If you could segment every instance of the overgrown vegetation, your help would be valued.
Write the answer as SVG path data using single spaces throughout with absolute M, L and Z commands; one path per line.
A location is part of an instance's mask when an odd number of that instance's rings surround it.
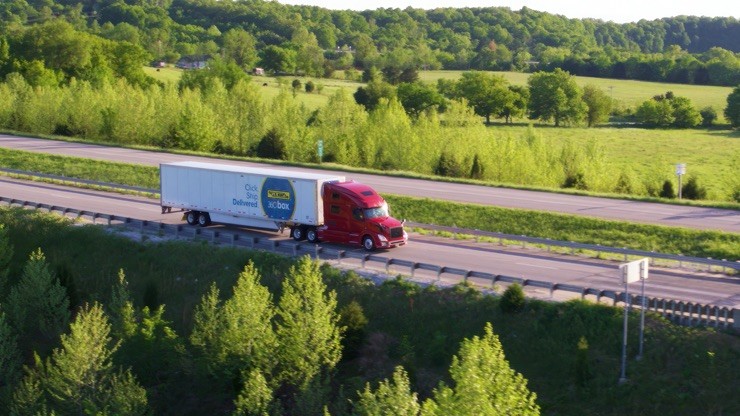
M 208 372 L 221 366 L 211 358 L 234 356 L 229 354 L 200 355 L 190 341 L 196 315 L 208 310 L 227 315 L 242 309 L 229 306 L 253 297 L 264 286 L 282 306 L 284 282 L 291 279 L 291 267 L 304 267 L 270 254 L 223 248 L 200 243 L 164 242 L 143 244 L 108 233 L 96 226 L 68 227 L 69 220 L 19 209 L 1 209 L 0 218 L 14 251 L 9 269 L 10 283 L 16 285 L 30 253 L 40 247 L 51 271 L 64 266 L 81 304 L 73 307 L 73 327 L 58 350 L 60 339 L 49 341 L 40 358 L 52 357 L 38 373 L 42 392 L 65 387 L 55 375 L 64 368 L 88 366 L 101 387 L 117 382 L 119 396 L 98 396 L 95 390 L 64 390 L 70 398 L 88 397 L 90 407 L 103 397 L 134 406 L 141 403 L 141 387 L 148 407 L 158 415 L 229 413 L 243 409 L 269 409 L 270 414 L 323 414 L 323 405 L 333 415 L 347 415 L 378 403 L 373 399 L 394 398 L 410 403 L 434 399 L 439 410 L 457 403 L 471 404 L 482 397 L 496 397 L 497 386 L 508 385 L 506 367 L 526 380 L 526 389 L 534 393 L 542 414 L 591 415 L 642 415 L 646 409 L 662 414 L 687 415 L 719 413 L 732 415 L 740 411 L 736 397 L 740 344 L 736 336 L 709 329 L 678 327 L 651 313 L 647 316 L 645 353 L 642 361 L 635 361 L 639 315 L 630 315 L 628 385 L 618 386 L 622 325 L 622 309 L 579 301 L 556 304 L 529 300 L 517 314 L 502 313 L 499 300 L 464 285 L 446 289 L 431 287 L 424 289 L 398 278 L 376 286 L 351 272 L 345 273 L 326 267 L 306 269 L 308 275 L 319 271 L 327 290 L 336 292 L 336 311 L 353 310 L 355 328 L 362 327 L 357 355 L 343 355 L 326 383 L 314 384 L 281 409 L 272 406 L 276 397 L 290 397 L 288 389 L 274 397 L 270 378 L 250 370 L 237 379 L 211 377 Z M 113 339 L 124 341 L 117 350 L 103 348 L 105 344 L 87 344 L 90 352 L 98 346 L 113 368 L 95 367 L 96 361 L 69 360 L 76 338 L 105 333 L 106 321 L 101 309 L 81 307 L 97 303 L 116 307 L 106 310 Z M 11 384 L 1 385 L 0 405 L 35 397 L 33 379 L 16 373 Z M 7 351 L 11 341 L 16 342 L 25 363 L 34 367 L 27 344 L 9 338 L 0 312 L 0 350 Z M 143 295 L 149 285 L 156 285 L 162 314 L 144 310 Z M 494 387 L 474 383 L 476 372 L 498 370 L 479 380 L 498 380 Z M 55 395 L 48 404 L 74 403 Z M 11 398 L 8 394 L 12 385 L 25 393 Z M 250 334 L 248 326 L 227 327 Z M 485 395 L 465 396 L 469 391 L 482 391 Z M 224 295 L 211 297 L 214 286 Z M 521 379 L 510 390 L 520 391 Z M 366 321 L 358 319 L 358 304 Z M 240 360 L 226 359 L 240 368 Z M 522 406 L 524 399 L 513 402 Z

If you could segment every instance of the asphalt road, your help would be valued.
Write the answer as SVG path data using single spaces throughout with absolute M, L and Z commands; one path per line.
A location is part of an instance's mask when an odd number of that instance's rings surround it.
M 464 269 L 594 288 L 604 290 L 622 291 L 624 287 L 620 283 L 617 263 L 592 259 L 551 254 L 538 250 L 507 248 L 494 245 L 452 240 L 412 234 L 409 245 L 376 253 L 387 257 Z M 157 200 L 140 197 L 26 181 L 0 177 L 0 196 L 79 209 L 167 223 L 183 223 L 179 212 L 162 214 Z M 699 273 L 683 270 L 652 268 L 646 286 L 647 296 L 701 303 L 740 309 L 740 279 Z M 262 234 L 275 239 L 287 240 L 287 232 L 283 235 L 275 233 Z M 531 295 L 547 298 L 549 293 L 543 289 Z M 408 270 L 394 268 L 391 272 L 409 274 Z M 640 286 L 634 283 L 629 291 L 636 294 Z M 336 246 L 350 251 L 355 248 L 344 246 Z M 453 276 L 447 276 L 442 280 L 452 280 Z
M 740 211 L 651 203 L 604 198 L 588 197 L 542 192 L 449 183 L 363 174 L 348 172 L 330 172 L 366 183 L 381 193 L 404 195 L 512 208 L 545 211 L 617 220 L 701 229 L 709 229 L 740 233 Z M 30 151 L 147 165 L 157 165 L 162 162 L 193 160 L 214 160 L 208 158 L 59 141 L 0 135 L 0 147 Z M 320 172 L 320 170 L 279 166 L 280 169 Z M 253 166 L 258 164 L 246 162 L 223 161 L 223 163 Z

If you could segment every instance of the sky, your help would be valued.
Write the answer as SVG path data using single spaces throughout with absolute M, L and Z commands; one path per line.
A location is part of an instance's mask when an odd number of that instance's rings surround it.
M 740 18 L 740 1 L 736 0 L 587 0 L 534 0 L 518 1 L 496 0 L 277 0 L 281 3 L 297 5 L 309 5 L 338 10 L 372 10 L 382 8 L 403 8 L 410 7 L 424 9 L 429 9 L 449 7 L 454 8 L 477 7 L 508 7 L 512 10 L 519 10 L 524 6 L 536 10 L 563 15 L 569 18 L 594 18 L 619 23 L 636 22 L 642 19 L 651 20 L 682 15 L 717 17 L 731 17 Z

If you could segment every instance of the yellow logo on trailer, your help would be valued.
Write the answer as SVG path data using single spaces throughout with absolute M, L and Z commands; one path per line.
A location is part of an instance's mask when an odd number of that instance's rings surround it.
M 268 198 L 273 199 L 275 199 L 290 200 L 291 198 L 290 192 L 279 190 L 267 190 L 267 194 Z

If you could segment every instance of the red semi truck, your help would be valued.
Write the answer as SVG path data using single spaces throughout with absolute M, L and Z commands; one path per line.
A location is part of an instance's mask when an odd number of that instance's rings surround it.
M 191 225 L 209 226 L 212 222 L 276 230 L 290 229 L 290 236 L 296 240 L 307 240 L 313 243 L 324 242 L 360 245 L 369 251 L 379 248 L 389 248 L 406 244 L 408 237 L 402 222 L 390 216 L 388 205 L 382 197 L 369 186 L 337 176 L 199 162 L 177 162 L 160 164 L 161 204 L 163 212 L 176 208 L 185 210 L 184 219 Z

